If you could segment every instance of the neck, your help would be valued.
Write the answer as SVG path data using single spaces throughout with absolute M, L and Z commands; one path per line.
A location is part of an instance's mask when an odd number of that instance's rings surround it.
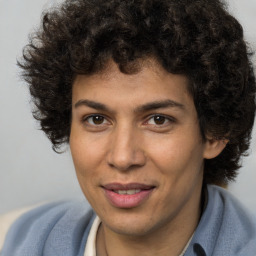
M 136 255 L 145 256 L 153 256 L 157 255 L 166 256 L 177 256 L 181 255 L 183 251 L 193 234 L 197 226 L 200 216 L 201 211 L 199 210 L 194 216 L 190 215 L 189 218 L 183 218 L 183 224 L 178 226 L 175 222 L 173 225 L 166 225 L 162 228 L 139 237 L 122 235 L 116 233 L 109 229 L 102 223 L 98 231 L 97 238 L 96 249 L 97 247 L 97 256 L 132 256 Z M 184 216 L 180 216 L 181 218 Z

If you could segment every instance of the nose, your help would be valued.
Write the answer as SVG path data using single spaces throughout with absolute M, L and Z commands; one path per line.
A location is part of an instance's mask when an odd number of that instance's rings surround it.
M 120 171 L 126 171 L 144 166 L 146 162 L 146 157 L 142 144 L 142 139 L 138 131 L 127 125 L 122 127 L 117 127 L 113 133 L 111 139 L 112 139 L 108 156 L 108 163 L 111 167 L 116 169 Z

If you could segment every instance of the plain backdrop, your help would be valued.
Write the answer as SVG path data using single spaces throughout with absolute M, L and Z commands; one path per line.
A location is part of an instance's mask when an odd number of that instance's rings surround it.
M 0 0 L 0 213 L 44 201 L 48 201 L 78 197 L 82 196 L 76 177 L 69 150 L 65 153 L 60 155 L 53 152 L 50 143 L 44 134 L 39 130 L 39 126 L 33 119 L 30 110 L 30 100 L 26 85 L 19 77 L 19 70 L 16 65 L 16 60 L 21 54 L 22 48 L 27 42 L 27 38 L 29 33 L 38 26 L 40 19 L 42 10 L 49 7 L 58 1 L 42 0 Z M 243 160 L 243 167 L 240 171 L 237 181 L 229 186 L 229 190 L 234 194 L 248 207 L 256 214 L 256 129 L 255 127 L 251 151 L 251 155 Z M 256 33 L 256 0 L 229 0 L 229 9 L 238 19 L 244 27 L 245 37 L 255 51 Z M 254 65 L 256 59 L 254 56 Z

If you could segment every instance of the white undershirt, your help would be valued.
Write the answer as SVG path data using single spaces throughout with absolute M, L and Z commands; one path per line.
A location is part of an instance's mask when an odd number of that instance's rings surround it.
M 98 229 L 101 223 L 101 221 L 97 215 L 93 223 L 90 231 L 89 234 L 86 245 L 85 249 L 84 256 L 96 256 L 96 238 Z

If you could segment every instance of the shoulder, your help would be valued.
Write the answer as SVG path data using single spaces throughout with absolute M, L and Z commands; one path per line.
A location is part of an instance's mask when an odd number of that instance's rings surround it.
M 28 207 L 24 207 L 2 214 L 0 214 L 0 251 L 1 251 L 5 237 L 9 229 L 14 222 L 22 215 L 32 209 L 39 206 L 40 205 L 35 205 Z
M 51 203 L 36 208 L 22 215 L 12 226 L 7 234 L 2 253 L 7 256 L 11 255 L 15 255 L 19 256 L 24 255 L 30 256 L 35 255 L 41 255 L 43 251 L 47 255 L 60 255 L 56 252 L 61 252 L 61 255 L 79 255 L 78 252 L 82 250 L 87 238 L 91 223 L 94 218 L 94 214 L 86 202 L 81 200 L 81 201 Z
M 217 186 L 210 186 L 207 187 L 208 195 L 208 202 L 197 229 L 195 233 L 194 241 L 204 249 L 206 255 L 223 255 L 242 256 L 246 255 L 251 256 L 256 256 L 256 218 L 250 214 L 238 200 L 226 190 Z
M 222 217 L 225 217 L 233 221 L 232 222 L 237 224 L 241 223 L 243 226 L 246 225 L 253 227 L 250 229 L 255 230 L 255 226 L 256 216 L 253 216 L 248 209 L 246 209 L 244 205 L 241 204 L 238 199 L 233 196 L 229 191 L 218 186 L 212 185 L 208 185 L 207 189 L 208 191 L 208 203 L 207 207 L 210 208 L 205 212 L 208 213 L 212 211 L 216 212 L 223 213 Z

